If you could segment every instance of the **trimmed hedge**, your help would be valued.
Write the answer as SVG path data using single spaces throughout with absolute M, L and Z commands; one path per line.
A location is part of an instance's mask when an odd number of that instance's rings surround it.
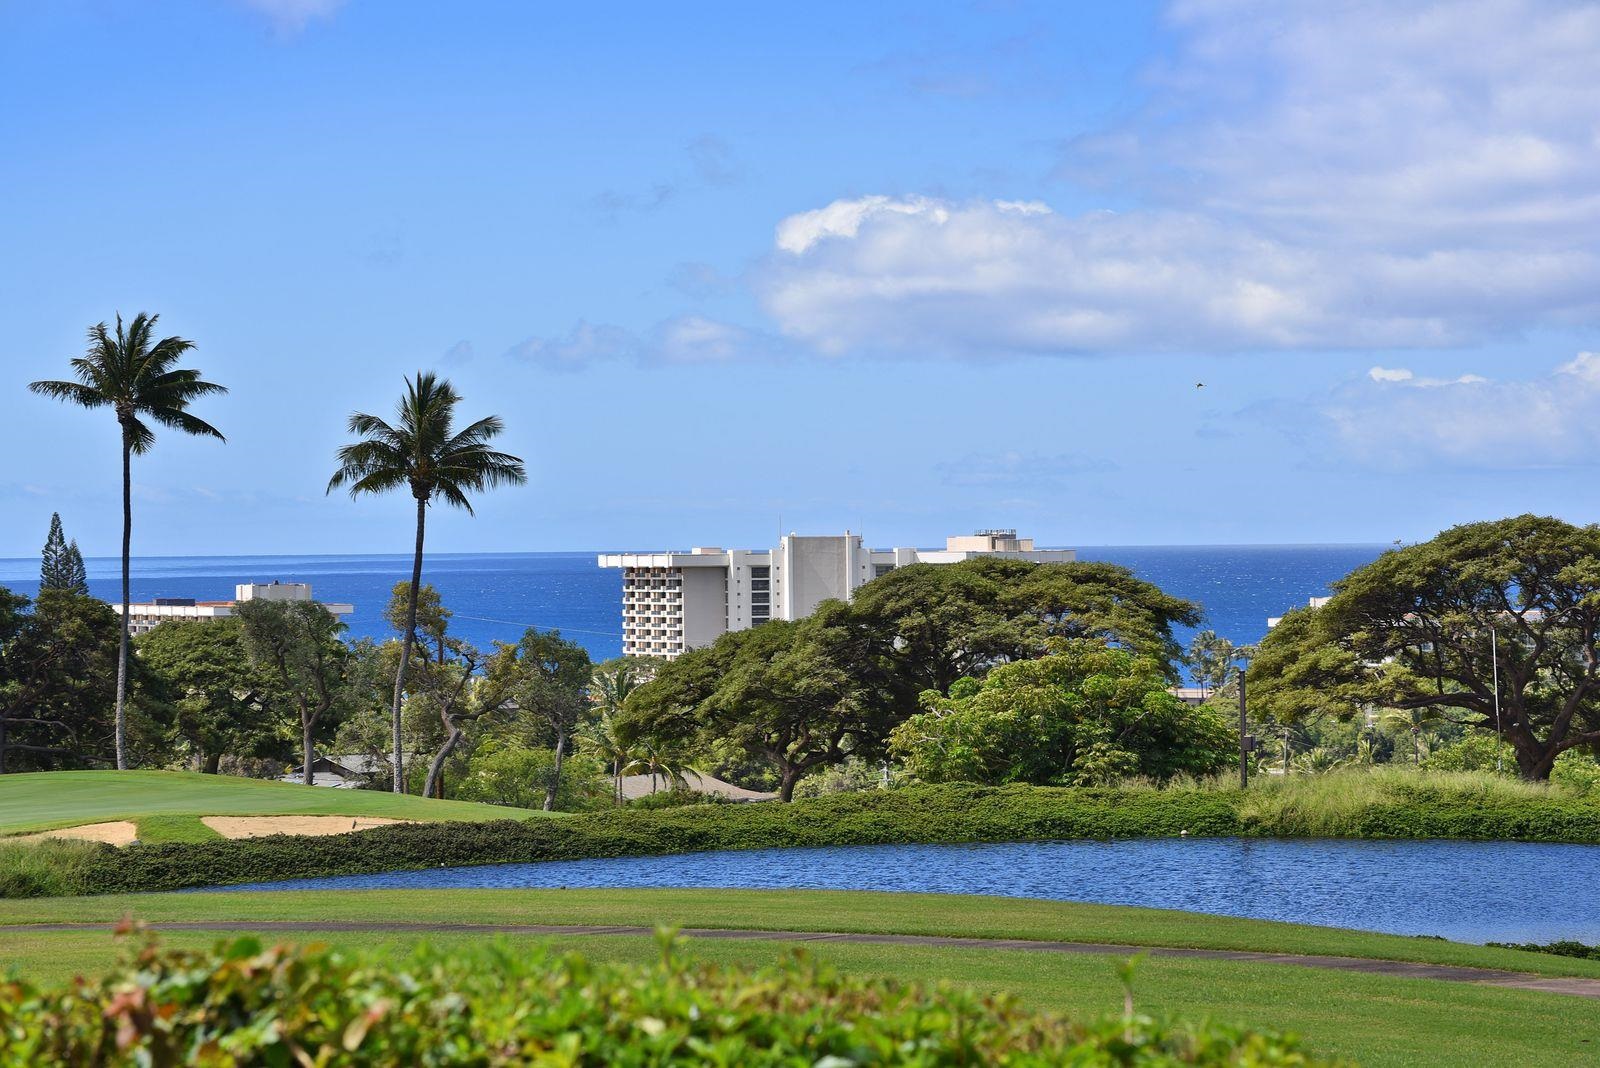
M 161 951 L 152 943 L 105 978 L 40 990 L 17 978 L 0 985 L 0 1065 L 320 1065 L 785 1065 L 1130 1065 L 1295 1066 L 1314 1064 L 1290 1037 L 1214 1024 L 1188 1028 L 1131 1013 L 1086 1024 L 1026 1012 L 1009 998 L 989 998 L 959 989 L 846 977 L 797 955 L 780 967 L 759 971 L 682 962 L 666 938 L 657 966 L 591 964 L 581 957 L 496 945 L 468 954 L 422 950 L 402 962 L 314 947 L 265 949 L 251 938 L 203 952 Z
M 328 837 L 276 836 L 230 841 L 92 847 L 54 882 L 0 879 L 0 888 L 14 894 L 138 892 L 285 879 L 483 864 L 637 856 L 717 850 L 820 846 L 1132 838 L 1176 835 L 1294 837 L 1293 813 L 1239 814 L 1241 793 L 1229 790 L 941 786 L 833 795 L 795 802 L 685 807 L 652 811 L 624 810 L 518 822 L 399 824 Z M 1362 838 L 1446 838 L 1575 842 L 1600 842 L 1600 804 L 1561 797 L 1530 799 L 1398 796 L 1371 802 L 1348 815 L 1338 833 Z

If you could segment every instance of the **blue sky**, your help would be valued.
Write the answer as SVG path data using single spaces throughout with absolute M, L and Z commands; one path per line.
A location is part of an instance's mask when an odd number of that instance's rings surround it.
M 0 3 L 0 311 L 1 556 L 36 553 L 54 509 L 92 556 L 116 552 L 118 465 L 114 422 L 27 394 L 28 380 L 61 376 L 91 322 L 144 309 L 199 345 L 192 362 L 233 392 L 199 406 L 229 443 L 165 438 L 136 465 L 136 554 L 406 551 L 408 502 L 322 494 L 350 410 L 389 411 L 405 373 L 435 367 L 458 383 L 469 415 L 501 413 L 531 484 L 484 498 L 476 518 L 439 511 L 429 545 L 448 552 L 769 543 L 776 530 L 864 530 L 875 544 L 930 544 L 975 526 L 1016 525 L 1048 544 L 1324 542 L 1423 538 L 1452 523 L 1532 510 L 1591 522 L 1599 419 L 1600 247 L 1600 10 L 1591 4 L 1505 0 L 1436 4 L 1325 2 L 573 5 L 385 0 L 64 0 Z

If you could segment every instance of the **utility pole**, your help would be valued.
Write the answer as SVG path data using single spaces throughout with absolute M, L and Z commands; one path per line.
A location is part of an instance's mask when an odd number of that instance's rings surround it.
M 1247 789 L 1249 784 L 1248 754 L 1253 748 L 1253 739 L 1247 733 L 1246 667 L 1241 665 L 1238 673 L 1240 746 L 1239 763 L 1241 789 Z

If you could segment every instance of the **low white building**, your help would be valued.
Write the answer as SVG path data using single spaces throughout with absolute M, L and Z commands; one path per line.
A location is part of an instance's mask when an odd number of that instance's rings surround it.
M 313 601 L 311 584 L 305 583 L 284 583 L 275 581 L 263 584 L 249 583 L 236 585 L 235 599 L 199 601 L 193 598 L 175 598 L 159 597 L 147 602 L 129 604 L 128 631 L 133 635 L 145 633 L 162 623 L 174 619 L 208 621 L 231 616 L 236 605 L 249 600 L 283 601 Z M 323 607 L 338 618 L 354 613 L 354 605 L 346 603 L 324 603 Z M 115 613 L 121 614 L 122 604 L 110 605 Z
M 1019 559 L 1038 563 L 1075 561 L 1074 550 L 1035 550 L 1033 541 L 1007 528 L 948 538 L 944 550 L 866 548 L 861 535 L 805 536 L 790 533 L 772 550 L 728 550 L 717 547 L 698 547 L 685 552 L 600 554 L 599 567 L 623 569 L 622 609 L 625 655 L 675 657 L 688 649 L 708 645 L 724 633 L 746 629 L 772 619 L 795 620 L 809 615 L 825 599 L 848 600 L 856 589 L 872 579 L 911 563 L 946 564 L 981 556 Z

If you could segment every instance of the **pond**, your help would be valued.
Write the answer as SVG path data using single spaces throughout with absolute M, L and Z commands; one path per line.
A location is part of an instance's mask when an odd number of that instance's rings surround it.
M 798 888 L 980 894 L 1146 906 L 1481 942 L 1577 940 L 1600 943 L 1600 846 L 1502 842 L 1288 840 L 1196 838 L 946 845 L 910 845 L 750 850 L 647 857 L 478 866 L 298 880 L 218 888 L 226 890 L 593 887 Z

